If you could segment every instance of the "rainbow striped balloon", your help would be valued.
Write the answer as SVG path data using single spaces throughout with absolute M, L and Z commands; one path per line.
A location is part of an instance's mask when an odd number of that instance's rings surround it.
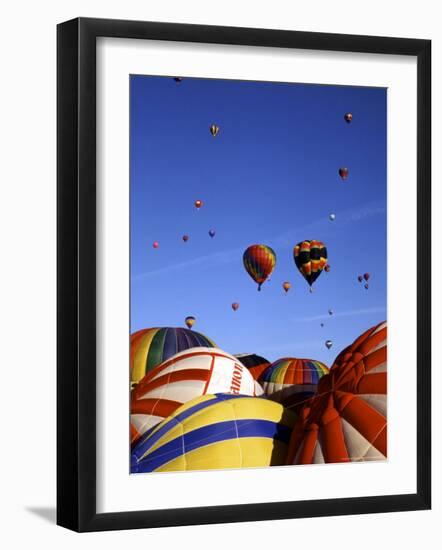
M 260 467 L 285 464 L 287 454 L 287 444 L 297 417 L 292 411 L 286 410 L 279 404 L 263 398 L 226 394 L 211 394 L 194 399 L 185 404 L 162 422 L 144 434 L 132 450 L 131 459 L 131 473 L 162 471 L 201 470 L 252 467 Z
M 243 255 L 243 262 L 246 270 L 253 280 L 258 283 L 258 290 L 261 290 L 261 286 L 269 277 L 275 268 L 276 262 L 276 254 L 270 247 L 260 244 L 248 246 Z
M 259 381 L 264 390 L 265 394 L 273 400 L 281 403 L 288 407 L 294 407 L 295 410 L 316 393 L 318 383 L 321 377 L 330 371 L 325 364 L 317 360 L 294 358 L 282 358 L 271 364 L 259 377 Z
M 179 352 L 192 348 L 199 347 L 216 347 L 215 343 L 206 336 L 195 331 L 184 328 L 176 328 L 165 327 L 161 328 L 151 328 L 139 330 L 131 335 L 130 342 L 130 358 L 131 380 L 132 384 L 136 384 L 149 372 L 154 368 Z

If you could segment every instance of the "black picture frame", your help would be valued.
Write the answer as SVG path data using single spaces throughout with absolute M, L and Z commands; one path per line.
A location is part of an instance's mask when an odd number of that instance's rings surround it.
M 57 25 L 58 64 L 57 141 L 58 218 L 57 265 L 57 365 L 57 524 L 78 532 L 248 521 L 419 510 L 429 509 L 431 505 L 431 340 L 431 158 L 431 40 L 365 36 L 148 22 L 79 18 Z M 96 513 L 96 172 L 96 37 L 108 37 L 286 48 L 415 56 L 417 61 L 417 325 L 417 493 L 367 497 L 217 506 L 110 513 Z

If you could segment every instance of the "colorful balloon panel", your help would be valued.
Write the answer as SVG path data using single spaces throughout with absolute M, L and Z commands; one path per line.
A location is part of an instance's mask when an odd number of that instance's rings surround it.
M 296 417 L 292 412 L 284 409 L 280 404 L 258 397 L 251 397 L 228 394 L 204 395 L 191 401 L 178 409 L 169 417 L 145 434 L 134 447 L 131 454 L 131 473 L 161 471 L 198 470 L 272 466 L 285 464 L 287 454 L 287 446 Z
M 162 327 L 164 328 L 152 328 L 139 330 L 131 335 L 130 342 L 130 359 L 131 379 L 132 383 L 137 383 L 150 371 L 155 367 L 177 353 L 191 348 L 200 347 L 216 347 L 215 343 L 206 336 L 198 332 L 184 328 L 180 328 Z
M 303 408 L 292 435 L 288 457 L 288 464 L 302 464 L 381 460 L 387 458 L 387 326 L 385 322 L 370 329 L 363 334 L 351 345 L 338 355 L 328 375 L 323 376 L 318 385 L 318 395 L 312 398 Z
M 296 266 L 308 283 L 311 286 L 321 273 L 327 264 L 327 250 L 325 246 L 321 241 L 315 240 L 306 240 L 295 245 L 293 253 Z
M 323 363 L 316 360 L 297 358 L 283 358 L 274 362 L 266 369 L 262 373 L 258 380 L 263 388 L 265 394 L 273 400 L 281 403 L 286 406 L 297 407 L 316 393 L 320 378 L 329 372 L 328 367 Z
M 217 348 L 193 348 L 175 355 L 146 374 L 134 388 L 131 397 L 131 423 L 136 429 L 137 434 L 141 435 L 149 429 L 174 412 L 179 406 L 192 399 L 208 393 L 228 393 L 248 395 L 261 395 L 263 391 L 259 384 L 257 385 L 251 374 L 237 358 Z
M 252 375 L 255 380 L 258 380 L 261 374 L 271 363 L 266 359 L 258 355 L 254 354 L 236 354 L 235 356 L 249 371 Z
M 260 244 L 248 246 L 243 255 L 243 262 L 246 270 L 251 277 L 258 285 L 258 290 L 260 290 L 262 285 L 269 277 L 275 268 L 276 262 L 276 254 L 270 247 Z

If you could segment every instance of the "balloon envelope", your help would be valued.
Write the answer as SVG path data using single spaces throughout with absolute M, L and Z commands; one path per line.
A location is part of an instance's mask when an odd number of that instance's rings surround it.
M 353 116 L 351 112 L 349 112 L 344 115 L 345 122 L 350 123 L 352 120 Z
M 191 316 L 189 316 L 185 318 L 185 322 L 187 326 L 189 329 L 193 327 L 196 322 L 196 321 L 195 317 Z
M 198 199 L 194 203 L 195 207 L 198 209 L 203 205 L 203 201 Z
M 209 229 L 209 236 L 213 238 L 214 237 L 216 233 L 215 230 L 211 229 L 210 231 Z
M 240 360 L 243 365 L 247 367 L 250 372 L 255 380 L 257 380 L 263 371 L 270 365 L 270 361 L 269 361 L 263 357 L 256 354 L 238 354 L 234 356 Z
M 315 280 L 319 277 L 327 263 L 327 250 L 325 246 L 321 241 L 315 240 L 305 240 L 296 245 L 293 252 L 295 264 L 311 288 L 311 286 Z
M 234 311 L 236 311 L 239 307 L 239 303 L 235 302 L 231 304 L 231 306 Z
M 349 175 L 349 171 L 348 168 L 344 167 L 340 167 L 342 168 L 339 168 L 339 176 L 343 179 L 347 179 Z
M 187 235 L 183 235 L 182 239 L 185 243 L 186 242 L 189 240 L 189 236 Z
M 261 290 L 261 286 L 269 277 L 275 268 L 276 262 L 276 256 L 274 250 L 267 246 L 262 244 L 248 246 L 243 255 L 243 261 L 245 269 L 251 277 L 258 285 L 258 290 Z
M 284 282 L 282 286 L 285 291 L 285 292 L 289 292 L 288 291 L 291 287 L 291 283 L 287 281 L 285 282 Z
M 216 124 L 212 124 L 210 127 L 210 132 L 213 137 L 216 137 L 219 132 L 219 128 Z
M 328 348 L 326 349 L 330 349 L 331 348 L 333 344 L 331 340 L 328 340 L 325 342 L 325 346 Z
M 153 246 L 154 249 L 157 249 L 159 247 L 159 243 L 158 241 L 154 241 L 152 246 Z

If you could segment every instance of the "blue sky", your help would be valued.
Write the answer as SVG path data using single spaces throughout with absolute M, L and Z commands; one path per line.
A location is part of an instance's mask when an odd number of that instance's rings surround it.
M 221 348 L 230 353 L 254 352 L 272 360 L 286 356 L 315 358 L 329 365 L 340 350 L 366 329 L 386 318 L 386 89 L 185 78 L 179 85 L 167 77 L 132 76 L 130 81 L 131 257 L 131 331 L 154 326 L 183 326 L 187 314 L 198 318 L 194 328 L 212 338 Z M 293 245 L 304 239 L 321 239 L 327 246 L 331 271 L 320 275 L 312 293 L 293 262 Z M 270 281 L 264 282 L 261 293 L 242 265 L 242 253 L 248 245 L 260 243 L 273 247 L 278 260 Z M 357 282 L 357 274 L 371 272 L 369 291 Z M 343 182 L 337 173 L 340 166 L 349 167 L 350 177 Z M 213 122 L 221 128 L 215 139 L 208 129 Z M 283 281 L 290 281 L 293 287 L 286 295 L 281 287 Z M 353 113 L 353 122 L 347 125 L 342 116 L 349 111 Z M 199 212 L 193 205 L 197 198 L 205 202 Z M 327 339 L 334 341 L 330 352 L 324 347 Z M 232 312 L 231 303 L 240 302 L 239 310 Z M 334 223 L 328 220 L 329 213 L 337 215 Z M 213 239 L 207 234 L 211 228 L 217 232 Z M 187 244 L 181 240 L 184 234 L 190 235 Z M 158 250 L 151 247 L 154 240 L 159 242 Z M 335 315 L 327 315 L 330 307 Z

